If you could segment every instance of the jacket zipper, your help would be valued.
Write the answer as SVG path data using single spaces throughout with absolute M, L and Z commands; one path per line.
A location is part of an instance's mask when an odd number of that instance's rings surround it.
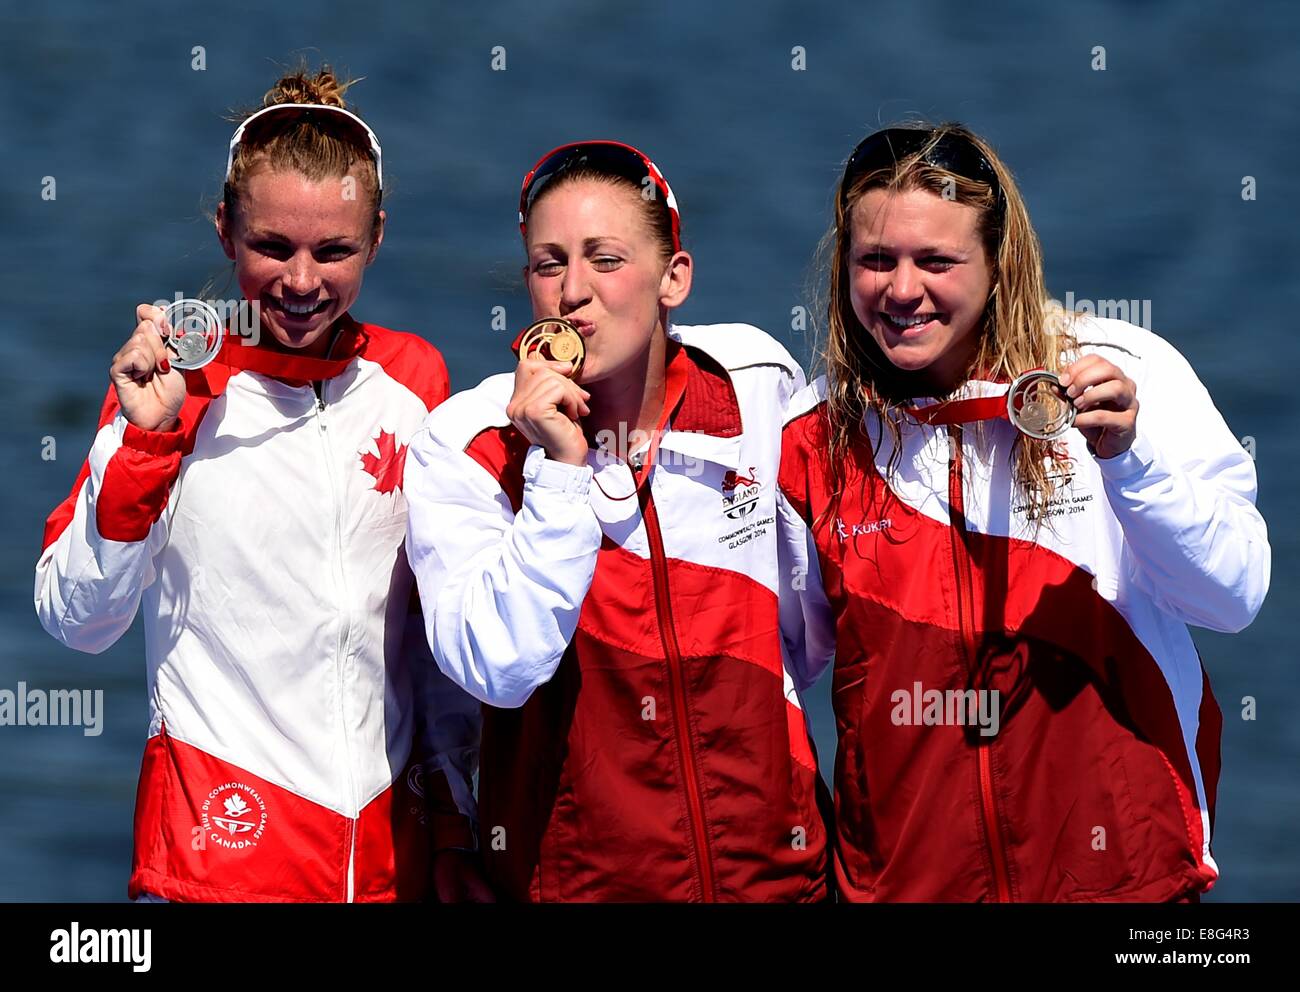
M 333 471 L 333 462 L 324 415 L 324 382 L 315 400 L 313 409 L 325 455 L 325 467 L 333 509 L 336 576 L 336 586 L 343 598 L 343 602 L 350 602 L 346 590 L 346 577 L 343 565 L 342 534 L 338 494 Z M 345 706 L 345 684 L 343 665 L 350 636 L 350 615 L 347 610 L 341 610 L 341 626 L 335 660 L 336 676 L 338 687 L 338 715 L 343 739 L 349 800 L 352 808 L 356 808 L 357 802 L 350 741 L 347 728 Z M 347 817 L 345 826 L 348 850 L 346 901 L 354 902 L 355 880 L 355 842 L 356 822 L 353 817 Z
M 948 431 L 951 453 L 949 468 L 950 533 L 953 551 L 961 642 L 967 671 L 971 672 L 974 650 L 974 619 L 973 586 L 967 540 L 968 535 L 964 505 L 963 480 L 963 446 L 962 431 L 959 424 L 949 424 Z M 991 757 L 991 740 L 977 745 L 977 760 L 980 789 L 980 806 L 999 902 L 1011 902 L 1011 886 L 1002 836 L 995 803 Z
M 655 590 L 656 612 L 662 642 L 667 659 L 679 758 L 686 795 L 699 884 L 704 902 L 715 902 L 716 898 L 711 852 L 704 824 L 703 804 L 700 792 L 697 762 L 691 736 L 680 650 L 675 631 L 667 573 L 667 561 L 649 480 L 642 485 L 639 498 L 650 550 L 650 557 Z

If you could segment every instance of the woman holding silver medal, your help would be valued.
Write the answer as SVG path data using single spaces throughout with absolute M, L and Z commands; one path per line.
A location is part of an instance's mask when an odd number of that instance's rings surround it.
M 615 141 L 590 141 L 560 147 L 542 158 L 524 179 L 518 211 L 527 259 L 524 275 L 536 322 L 513 343 L 516 368 L 449 399 L 412 441 L 404 478 L 411 505 L 408 553 L 419 584 L 434 654 L 444 673 L 484 703 L 478 833 L 486 877 L 501 896 L 520 901 L 818 901 L 827 898 L 825 843 L 815 761 L 799 702 L 779 652 L 775 488 L 783 407 L 804 377 L 782 345 L 747 324 L 678 325 L 668 318 L 690 292 L 693 262 L 681 246 L 678 204 L 660 170 L 640 151 Z
M 449 390 L 439 352 L 420 338 L 355 320 L 350 312 L 384 235 L 382 150 L 373 132 L 343 101 L 346 86 L 328 68 L 288 73 L 241 122 L 230 143 L 223 198 L 214 221 L 246 306 L 261 317 L 256 340 L 226 333 L 208 303 L 138 307 L 135 332 L 112 360 L 108 393 L 90 454 L 67 500 L 50 516 L 36 575 L 36 609 L 46 630 L 72 648 L 97 654 L 116 642 L 139 611 L 144 618 L 150 722 L 137 798 L 130 897 L 144 901 L 386 901 L 420 899 L 430 890 L 430 848 L 472 848 L 470 775 L 476 734 L 472 701 L 441 678 L 429 655 L 403 552 L 406 512 L 400 474 L 405 442 Z
M 1236 632 L 1252 622 L 1268 590 L 1270 553 L 1265 525 L 1255 507 L 1256 471 L 1186 361 L 1161 337 L 1125 322 L 1064 313 L 1047 299 L 1037 238 L 1012 175 L 986 142 L 960 126 L 886 128 L 866 138 L 851 155 L 839 185 L 833 230 L 826 239 L 829 289 L 825 374 L 791 402 L 782 458 L 783 633 L 799 686 L 811 684 L 834 658 L 833 703 L 837 719 L 835 866 L 841 896 L 853 901 L 1194 901 L 1218 876 L 1210 844 L 1218 771 L 1221 718 L 1186 625 Z

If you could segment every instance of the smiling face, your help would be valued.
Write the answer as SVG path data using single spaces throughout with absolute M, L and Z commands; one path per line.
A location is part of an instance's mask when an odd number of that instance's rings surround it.
M 333 324 L 352 306 L 360 291 L 365 267 L 374 259 L 383 235 L 384 212 L 375 221 L 369 197 L 344 196 L 363 184 L 360 167 L 355 165 L 346 189 L 344 176 L 312 181 L 296 171 L 260 168 L 247 178 L 233 217 L 220 203 L 217 214 L 217 232 L 227 256 L 235 262 L 236 280 L 245 299 L 259 303 L 262 329 L 281 347 L 320 358 L 328 350 Z
M 890 362 L 900 370 L 917 374 L 917 381 L 942 394 L 955 388 L 977 349 L 982 315 L 992 287 L 991 266 L 978 229 L 979 209 L 919 189 L 899 192 L 875 188 L 860 197 L 850 211 L 851 233 L 846 264 L 849 294 L 854 313 Z
M 673 308 L 685 300 L 690 288 L 690 256 L 681 251 L 667 260 L 645 217 L 645 205 L 634 188 L 595 179 L 576 179 L 547 190 L 536 202 L 528 215 L 526 243 L 528 262 L 523 272 L 536 318 L 559 315 L 573 322 L 585 338 L 586 354 L 579 381 L 585 385 L 640 369 L 642 375 L 652 340 L 660 330 L 661 308 Z

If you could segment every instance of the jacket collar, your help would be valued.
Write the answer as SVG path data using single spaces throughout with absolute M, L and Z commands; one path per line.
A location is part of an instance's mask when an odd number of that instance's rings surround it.
M 237 371 L 251 371 L 277 379 L 296 387 L 306 386 L 317 380 L 330 379 L 342 373 L 365 348 L 368 338 L 364 325 L 358 323 L 348 314 L 344 314 L 335 329 L 336 336 L 327 359 L 291 354 L 260 345 L 251 345 L 242 337 L 228 333 L 215 361 L 222 363 Z
M 743 429 L 738 400 L 730 377 L 725 369 L 706 353 L 670 339 L 669 382 L 677 375 L 682 381 L 680 397 L 672 407 L 671 417 L 664 418 L 668 428 L 660 442 L 660 447 L 690 458 L 703 460 L 733 468 L 739 464 L 741 439 Z
M 736 392 L 726 371 L 706 353 L 685 345 L 670 337 L 666 344 L 665 401 L 644 465 L 687 464 L 704 461 L 734 469 L 739 465 L 742 428 Z M 637 470 L 634 474 L 638 490 L 651 473 Z M 616 462 L 603 462 L 597 470 L 598 475 L 612 471 Z

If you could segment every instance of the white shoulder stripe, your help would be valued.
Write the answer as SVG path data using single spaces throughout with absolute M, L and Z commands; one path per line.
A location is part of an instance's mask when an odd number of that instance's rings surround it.
M 827 385 L 825 376 L 819 376 L 807 386 L 799 391 L 791 398 L 787 411 L 785 423 L 788 424 L 814 409 L 826 399 Z
M 425 420 L 424 427 L 443 444 L 450 448 L 463 450 L 473 438 L 487 428 L 506 427 L 510 422 L 505 410 L 513 391 L 514 373 L 501 373 L 489 377 L 473 388 L 456 393 L 433 410 Z
M 706 353 L 728 371 L 759 365 L 771 365 L 781 367 L 792 376 L 798 374 L 798 364 L 783 345 L 768 333 L 755 326 L 744 323 L 727 323 L 702 325 L 670 325 L 668 331 L 670 338 Z

